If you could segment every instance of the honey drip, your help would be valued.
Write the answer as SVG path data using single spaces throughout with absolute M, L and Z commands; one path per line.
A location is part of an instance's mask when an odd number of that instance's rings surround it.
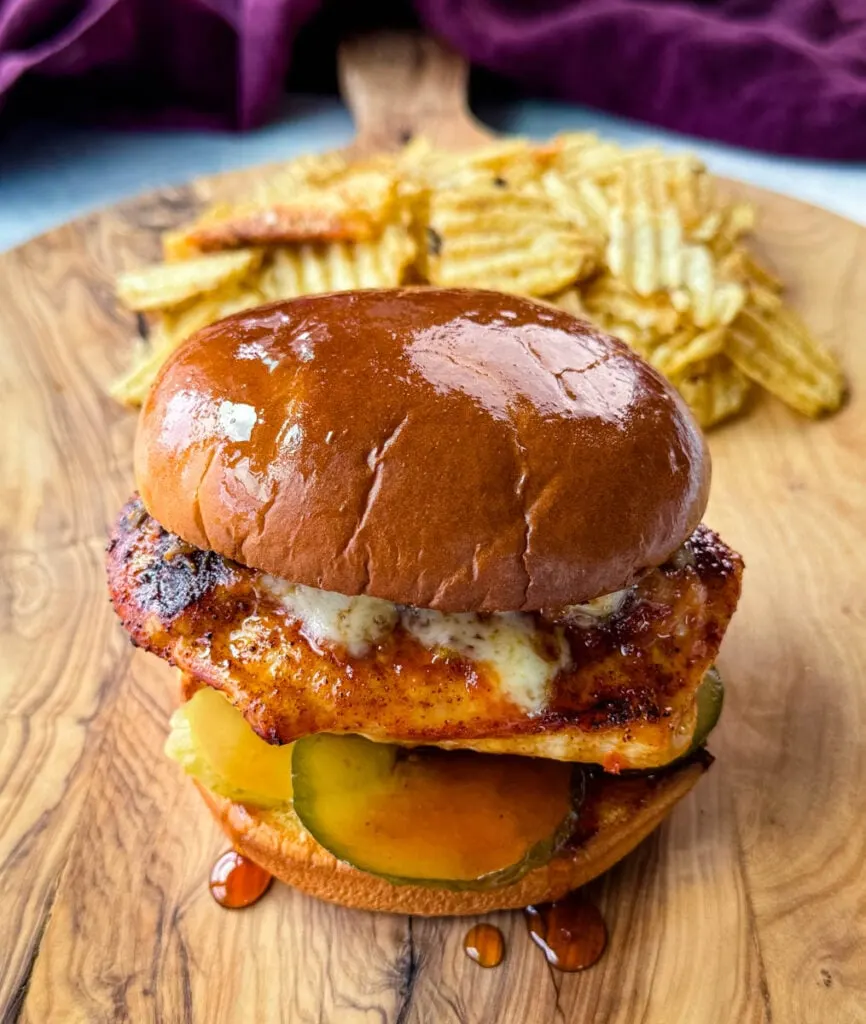
M 258 901 L 266 892 L 272 881 L 272 876 L 259 866 L 236 851 L 231 849 L 220 856 L 212 868 L 209 881 L 210 892 L 217 903 L 223 907 L 233 909 L 246 907 Z
M 474 926 L 467 932 L 464 941 L 464 951 L 471 960 L 485 968 L 497 967 L 503 960 L 505 951 L 504 936 L 498 928 L 492 925 L 483 923 Z
M 607 941 L 607 932 L 605 923 L 597 907 L 578 891 L 552 903 L 526 907 L 524 912 L 532 939 L 541 949 L 550 965 L 564 972 L 582 971 L 596 963 L 604 951 Z

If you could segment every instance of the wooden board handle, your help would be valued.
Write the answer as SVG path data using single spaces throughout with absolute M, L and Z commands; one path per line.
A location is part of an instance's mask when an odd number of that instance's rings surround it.
M 338 54 L 338 73 L 342 94 L 354 117 L 358 137 L 349 148 L 355 156 L 397 149 L 417 135 L 423 134 L 435 144 L 447 148 L 470 148 L 488 141 L 493 135 L 474 119 L 467 106 L 468 66 L 462 57 L 430 37 L 411 33 L 380 32 L 359 37 L 341 44 Z

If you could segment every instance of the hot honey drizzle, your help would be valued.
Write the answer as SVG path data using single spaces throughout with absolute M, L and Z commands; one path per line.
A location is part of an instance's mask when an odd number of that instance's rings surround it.
M 210 893 L 220 906 L 232 909 L 247 907 L 256 902 L 265 894 L 272 881 L 272 876 L 252 861 L 234 850 L 228 850 L 217 859 L 211 871 L 209 882 Z
M 504 936 L 498 928 L 490 924 L 482 923 L 472 927 L 466 934 L 463 945 L 466 955 L 474 962 L 485 968 L 497 967 L 503 960 L 505 952 Z
M 603 953 L 607 943 L 607 932 L 605 923 L 597 907 L 578 891 L 555 902 L 527 907 L 524 912 L 532 940 L 541 948 L 549 964 L 564 972 L 581 971 L 595 964 Z

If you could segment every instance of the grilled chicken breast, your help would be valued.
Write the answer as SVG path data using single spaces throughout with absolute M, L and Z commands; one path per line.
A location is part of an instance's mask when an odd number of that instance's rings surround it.
M 706 527 L 700 526 L 668 563 L 650 571 L 615 600 L 544 615 L 502 616 L 509 629 L 515 622 L 550 669 L 541 700 L 526 702 L 508 683 L 509 666 L 429 643 L 411 626 L 413 611 L 395 617 L 389 631 L 361 650 L 321 640 L 281 597 L 272 577 L 191 546 L 164 530 L 135 498 L 123 510 L 113 530 L 108 553 L 109 584 L 114 605 L 134 643 L 157 654 L 197 680 L 223 691 L 259 734 L 271 743 L 285 743 L 315 732 L 363 734 L 375 740 L 528 755 L 601 764 L 608 770 L 659 767 L 687 750 L 695 727 L 695 691 L 714 659 L 739 596 L 743 561 Z M 479 616 L 479 629 L 489 629 L 491 616 Z

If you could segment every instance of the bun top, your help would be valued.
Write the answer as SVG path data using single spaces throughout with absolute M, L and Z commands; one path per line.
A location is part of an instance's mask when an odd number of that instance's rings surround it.
M 406 288 L 325 294 L 274 304 L 227 318 L 193 335 L 164 365 L 142 410 L 136 442 L 136 477 L 145 506 L 160 523 L 190 543 L 309 587 L 450 611 L 553 610 L 622 588 L 642 569 L 660 564 L 693 532 L 706 507 L 710 465 L 701 431 L 672 386 L 622 344 L 560 310 L 516 297 L 480 290 Z

